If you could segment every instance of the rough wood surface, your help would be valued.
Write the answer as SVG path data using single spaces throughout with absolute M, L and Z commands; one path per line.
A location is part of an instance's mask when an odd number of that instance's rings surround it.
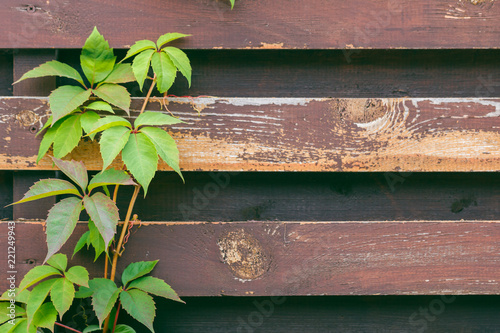
M 132 261 L 161 259 L 153 275 L 164 278 L 183 296 L 218 296 L 222 295 L 245 296 L 320 295 L 361 295 L 498 294 L 500 263 L 498 238 L 500 234 L 499 221 L 468 221 L 451 223 L 447 221 L 381 222 L 254 222 L 211 223 L 199 222 L 175 223 L 171 222 L 145 223 L 133 230 L 127 249 L 119 264 L 119 272 Z M 46 253 L 46 248 L 42 222 L 17 222 L 16 227 L 16 259 L 19 278 L 34 265 L 42 262 Z M 77 232 L 62 250 L 70 254 L 78 238 L 87 228 L 82 222 L 77 228 Z M 94 254 L 89 253 L 77 257 L 72 264 L 90 264 Z M 7 222 L 0 222 L 0 243 L 6 248 Z M 92 276 L 102 275 L 101 268 L 90 265 Z M 5 268 L 6 258 L 2 257 L 0 263 Z M 6 280 L 2 278 L 1 287 L 5 287 Z
M 268 171 L 500 171 L 500 100 L 496 99 L 320 99 L 290 98 L 197 98 L 197 99 L 173 99 L 167 107 L 187 123 L 172 127 L 171 131 L 179 143 L 182 170 Z M 46 156 L 37 167 L 35 163 L 40 137 L 35 138 L 35 134 L 47 117 L 47 98 L 1 98 L 0 103 L 0 138 L 3 148 L 0 158 L 0 169 L 52 169 L 52 161 Z M 97 144 L 85 143 L 67 157 L 84 161 L 89 169 L 97 170 L 102 166 Z M 137 108 L 142 101 L 136 98 L 132 107 Z M 159 109 L 159 99 L 149 107 Z M 169 169 L 162 162 L 159 169 Z
M 349 53 L 352 49 L 373 48 L 497 48 L 500 41 L 498 23 L 500 9 L 495 0 L 442 0 L 438 1 L 428 0 L 417 1 L 405 0 L 364 1 L 316 0 L 303 1 L 269 0 L 237 1 L 234 11 L 230 10 L 229 1 L 203 0 L 190 1 L 178 0 L 165 1 L 161 0 L 136 1 L 60 0 L 28 3 L 17 0 L 5 0 L 0 10 L 0 20 L 5 28 L 0 37 L 0 48 L 80 48 L 95 24 L 110 41 L 113 47 L 123 48 L 140 39 L 155 39 L 162 34 L 175 31 L 194 35 L 181 45 L 185 48 L 253 48 L 257 49 L 298 48 L 322 49 L 331 48 L 345 49 Z

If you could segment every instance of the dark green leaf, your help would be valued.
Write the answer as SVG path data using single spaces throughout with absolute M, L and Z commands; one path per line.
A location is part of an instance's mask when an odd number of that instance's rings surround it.
M 82 206 L 82 199 L 75 197 L 71 197 L 62 200 L 54 205 L 50 210 L 46 222 L 46 231 L 47 237 L 48 251 L 45 261 L 54 254 L 59 251 L 71 235 L 78 221 Z
M 52 158 L 57 167 L 67 176 L 73 181 L 80 186 L 84 192 L 86 188 L 88 183 L 88 178 L 87 171 L 83 162 L 71 160 L 72 161 L 64 161 L 56 158 Z
M 141 277 L 135 280 L 131 281 L 129 285 L 128 284 L 128 289 L 135 288 L 139 289 L 145 292 L 179 302 L 184 303 L 179 297 L 175 291 L 171 287 L 171 286 L 166 283 L 162 280 L 154 277 L 148 276 L 144 276 L 146 277 Z
M 130 137 L 122 152 L 122 159 L 125 164 L 134 177 L 144 189 L 144 195 L 146 195 L 148 187 L 156 171 L 158 162 L 158 154 L 154 145 L 146 135 L 142 133 L 133 133 Z
M 100 119 L 94 125 L 94 126 L 90 132 L 91 133 L 96 133 L 102 131 L 103 131 L 112 127 L 122 126 L 130 128 L 132 128 L 132 126 L 129 121 L 122 117 L 118 116 L 107 116 Z
M 48 302 L 43 304 L 34 315 L 33 320 L 33 325 L 36 327 L 42 327 L 50 329 L 50 331 L 54 332 L 54 324 L 57 319 L 57 311 L 54 306 L 52 302 Z
M 157 83 L 157 88 L 160 93 L 164 93 L 168 91 L 173 84 L 176 77 L 177 69 L 174 64 L 167 55 L 163 52 L 159 53 L 155 52 L 152 56 L 151 63 L 153 70 L 156 75 Z
M 115 113 L 111 105 L 105 102 L 101 101 L 96 101 L 91 103 L 84 108 L 88 109 L 109 112 L 114 114 Z
M 157 48 L 159 49 L 165 44 L 169 42 L 177 39 L 187 37 L 191 35 L 189 35 L 178 33 L 168 33 L 159 37 L 159 38 L 157 41 Z
M 132 179 L 125 171 L 113 169 L 109 169 L 101 172 L 93 177 L 88 187 L 89 192 L 93 190 L 94 188 L 106 185 L 137 185 Z
M 116 126 L 118 127 L 113 127 L 106 130 L 101 134 L 100 144 L 100 148 L 101 156 L 103 160 L 103 171 L 111 164 L 118 154 L 122 151 L 129 139 L 130 135 L 130 129 L 126 127 L 120 126 Z
M 90 232 L 91 231 L 87 231 L 81 236 L 75 247 L 72 257 L 73 258 L 76 253 L 82 249 L 85 245 L 87 243 Z
M 78 144 L 82 135 L 82 128 L 80 120 L 81 114 L 77 114 L 69 117 L 61 124 L 58 130 L 54 139 L 53 145 L 53 149 L 54 157 L 58 158 L 62 158 L 72 151 Z
M 82 333 L 87 333 L 94 332 L 102 330 L 100 327 L 101 326 L 95 325 L 92 325 L 88 326 L 84 329 Z M 115 332 L 116 333 L 116 329 Z
M 88 287 L 89 275 L 88 271 L 83 267 L 81 266 L 74 266 L 70 268 L 69 268 L 67 272 L 65 272 L 65 277 L 71 282 L 80 286 L 83 286 Z
M 123 307 L 132 317 L 140 322 L 147 327 L 150 331 L 154 333 L 153 325 L 153 321 L 155 316 L 155 304 L 152 297 L 146 293 L 137 289 L 133 289 L 129 291 L 123 291 L 120 295 L 120 300 Z
M 109 75 L 104 81 L 106 83 L 124 83 L 131 82 L 135 81 L 135 77 L 130 64 L 126 63 L 127 64 L 116 64 L 113 70 Z
M 85 132 L 87 134 L 89 134 L 94 125 L 100 118 L 100 116 L 96 113 L 92 111 L 87 111 L 81 115 L 80 120 L 81 126 Z M 96 133 L 88 135 L 92 140 L 93 140 L 96 134 Z M 109 106 L 109 104 L 102 102 L 103 103 Z
M 122 282 L 124 286 L 131 281 L 136 279 L 147 274 L 152 271 L 156 264 L 157 264 L 158 260 L 154 261 L 143 261 L 129 264 L 122 274 Z
M 121 324 L 116 326 L 114 333 L 136 333 L 136 331 L 131 327 L 127 325 Z
M 70 307 L 73 301 L 75 294 L 75 290 L 72 282 L 65 278 L 59 278 L 52 286 L 50 293 L 51 300 L 55 307 L 61 318 L 64 314 Z
M 191 84 L 191 80 L 192 70 L 189 59 L 185 53 L 181 50 L 177 48 L 173 47 L 165 47 L 163 50 L 169 57 L 177 68 L 183 75 L 187 80 L 190 88 Z
M 87 298 L 92 296 L 93 292 L 93 290 L 89 288 L 82 286 L 81 285 L 79 289 L 75 294 L 75 298 Z M 89 282 L 90 284 L 90 281 Z
M 44 265 L 40 266 L 37 266 L 28 271 L 21 282 L 19 286 L 19 290 L 21 291 L 48 277 L 55 275 L 61 275 L 60 271 L 50 266 Z
M 14 84 L 28 78 L 35 78 L 49 76 L 56 76 L 65 77 L 73 79 L 77 81 L 83 85 L 83 80 L 81 76 L 77 70 L 66 64 L 55 60 L 51 60 L 31 70 L 26 73 L 18 80 Z
M 140 40 L 136 42 L 135 43 L 135 44 L 131 46 L 127 53 L 125 57 L 121 62 L 143 51 L 148 49 L 152 49 L 155 50 L 157 45 L 153 42 L 149 40 Z
M 82 88 L 77 86 L 73 86 L 65 85 L 67 86 L 62 86 L 54 90 L 49 96 L 49 102 L 52 113 L 53 118 L 53 122 L 55 122 L 66 115 L 71 113 L 86 101 L 88 100 L 92 92 L 91 90 L 85 90 Z
M 141 91 L 143 87 L 144 82 L 148 75 L 152 55 L 155 53 L 155 50 L 149 50 L 149 49 L 142 52 L 133 59 L 132 65 L 132 69 Z
M 65 272 L 65 271 L 67 267 L 67 256 L 64 254 L 54 254 L 48 261 L 47 259 L 47 264 L 63 272 Z
M 151 127 L 145 127 L 140 130 L 152 141 L 159 155 L 173 170 L 177 172 L 184 182 L 184 180 L 179 165 L 179 152 L 176 144 L 173 138 L 165 131 L 159 128 Z
M 93 307 L 96 314 L 99 320 L 100 326 L 102 323 L 108 315 L 116 302 L 121 291 L 116 285 L 113 281 L 106 279 L 102 278 L 99 278 L 89 281 L 90 288 L 93 290 L 92 301 Z
M 95 253 L 94 261 L 96 261 L 101 254 L 105 251 L 107 251 L 107 248 L 103 238 L 102 237 L 99 231 L 92 220 L 90 218 L 89 223 L 89 229 L 90 233 L 89 236 L 89 240 L 90 244 L 94 247 Z
M 30 325 L 35 313 L 40 307 L 46 298 L 51 288 L 58 279 L 51 279 L 41 282 L 35 286 L 31 292 L 28 301 L 26 311 L 27 313 L 28 325 Z
M 85 208 L 90 217 L 99 231 L 104 240 L 106 246 L 108 246 L 113 237 L 116 232 L 116 227 L 119 219 L 118 210 L 115 203 L 108 197 L 102 193 L 98 192 L 90 196 L 85 196 L 83 200 Z
M 80 195 L 76 187 L 72 184 L 64 180 L 56 179 L 45 179 L 37 182 L 31 186 L 28 192 L 24 195 L 22 199 L 12 204 L 17 204 L 40 199 L 43 198 L 63 194 L 69 194 Z
M 116 58 L 113 53 L 113 51 L 109 46 L 108 42 L 104 38 L 95 27 L 93 31 L 86 41 L 81 53 L 80 60 L 83 72 L 91 84 L 92 85 L 105 79 L 111 72 L 113 70 Z
M 185 123 L 179 119 L 163 113 L 154 111 L 146 111 L 139 115 L 134 122 L 134 126 L 136 129 L 140 127 L 146 125 L 157 126 L 172 125 L 172 124 Z
M 131 98 L 130 95 L 125 87 L 116 84 L 106 83 L 91 91 L 96 95 L 96 96 L 111 104 L 116 106 L 124 110 L 129 114 L 129 110 L 131 102 Z

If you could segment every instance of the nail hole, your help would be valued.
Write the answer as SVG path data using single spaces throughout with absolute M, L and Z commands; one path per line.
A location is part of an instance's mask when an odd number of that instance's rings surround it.
M 36 11 L 36 7 L 33 5 L 28 5 L 27 10 L 29 13 L 34 13 Z
M 26 259 L 25 262 L 26 264 L 33 265 L 37 262 L 36 261 L 35 259 Z
M 36 133 L 37 131 L 37 127 L 33 126 L 30 127 L 30 132 L 32 133 Z

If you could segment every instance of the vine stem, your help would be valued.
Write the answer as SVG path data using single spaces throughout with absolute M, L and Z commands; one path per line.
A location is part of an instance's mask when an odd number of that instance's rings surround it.
M 60 323 L 56 322 L 54 324 L 69 330 L 74 332 L 83 333 L 80 331 L 75 329 Z
M 126 216 L 118 242 L 118 244 L 114 251 L 112 264 L 110 276 L 110 280 L 113 281 L 115 277 L 118 258 L 119 257 L 125 236 L 128 230 L 128 227 L 132 213 L 132 211 L 139 193 L 141 186 L 137 185 L 134 190 L 134 192 L 130 201 Z M 106 333 L 109 326 L 109 322 L 110 316 L 109 318 L 109 314 L 105 321 L 103 328 L 103 333 Z
M 155 85 L 156 85 L 156 75 L 155 73 L 149 90 L 146 96 L 140 112 L 141 115 L 144 111 L 149 101 L 150 97 Z
M 121 305 L 121 303 L 119 300 L 116 313 L 113 326 L 112 333 L 114 333 L 117 325 L 117 322 L 118 318 Z

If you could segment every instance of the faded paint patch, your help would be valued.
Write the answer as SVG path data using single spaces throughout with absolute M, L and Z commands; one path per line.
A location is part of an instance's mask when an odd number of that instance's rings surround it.
M 265 251 L 260 242 L 254 237 L 243 229 L 239 229 L 235 231 L 231 231 L 221 236 L 217 242 L 223 262 L 227 264 L 234 276 L 240 279 L 247 280 L 252 280 L 261 276 L 269 269 L 270 261 L 269 255 Z
M 283 49 L 284 47 L 284 43 L 267 43 L 261 42 L 261 48 L 264 49 Z

